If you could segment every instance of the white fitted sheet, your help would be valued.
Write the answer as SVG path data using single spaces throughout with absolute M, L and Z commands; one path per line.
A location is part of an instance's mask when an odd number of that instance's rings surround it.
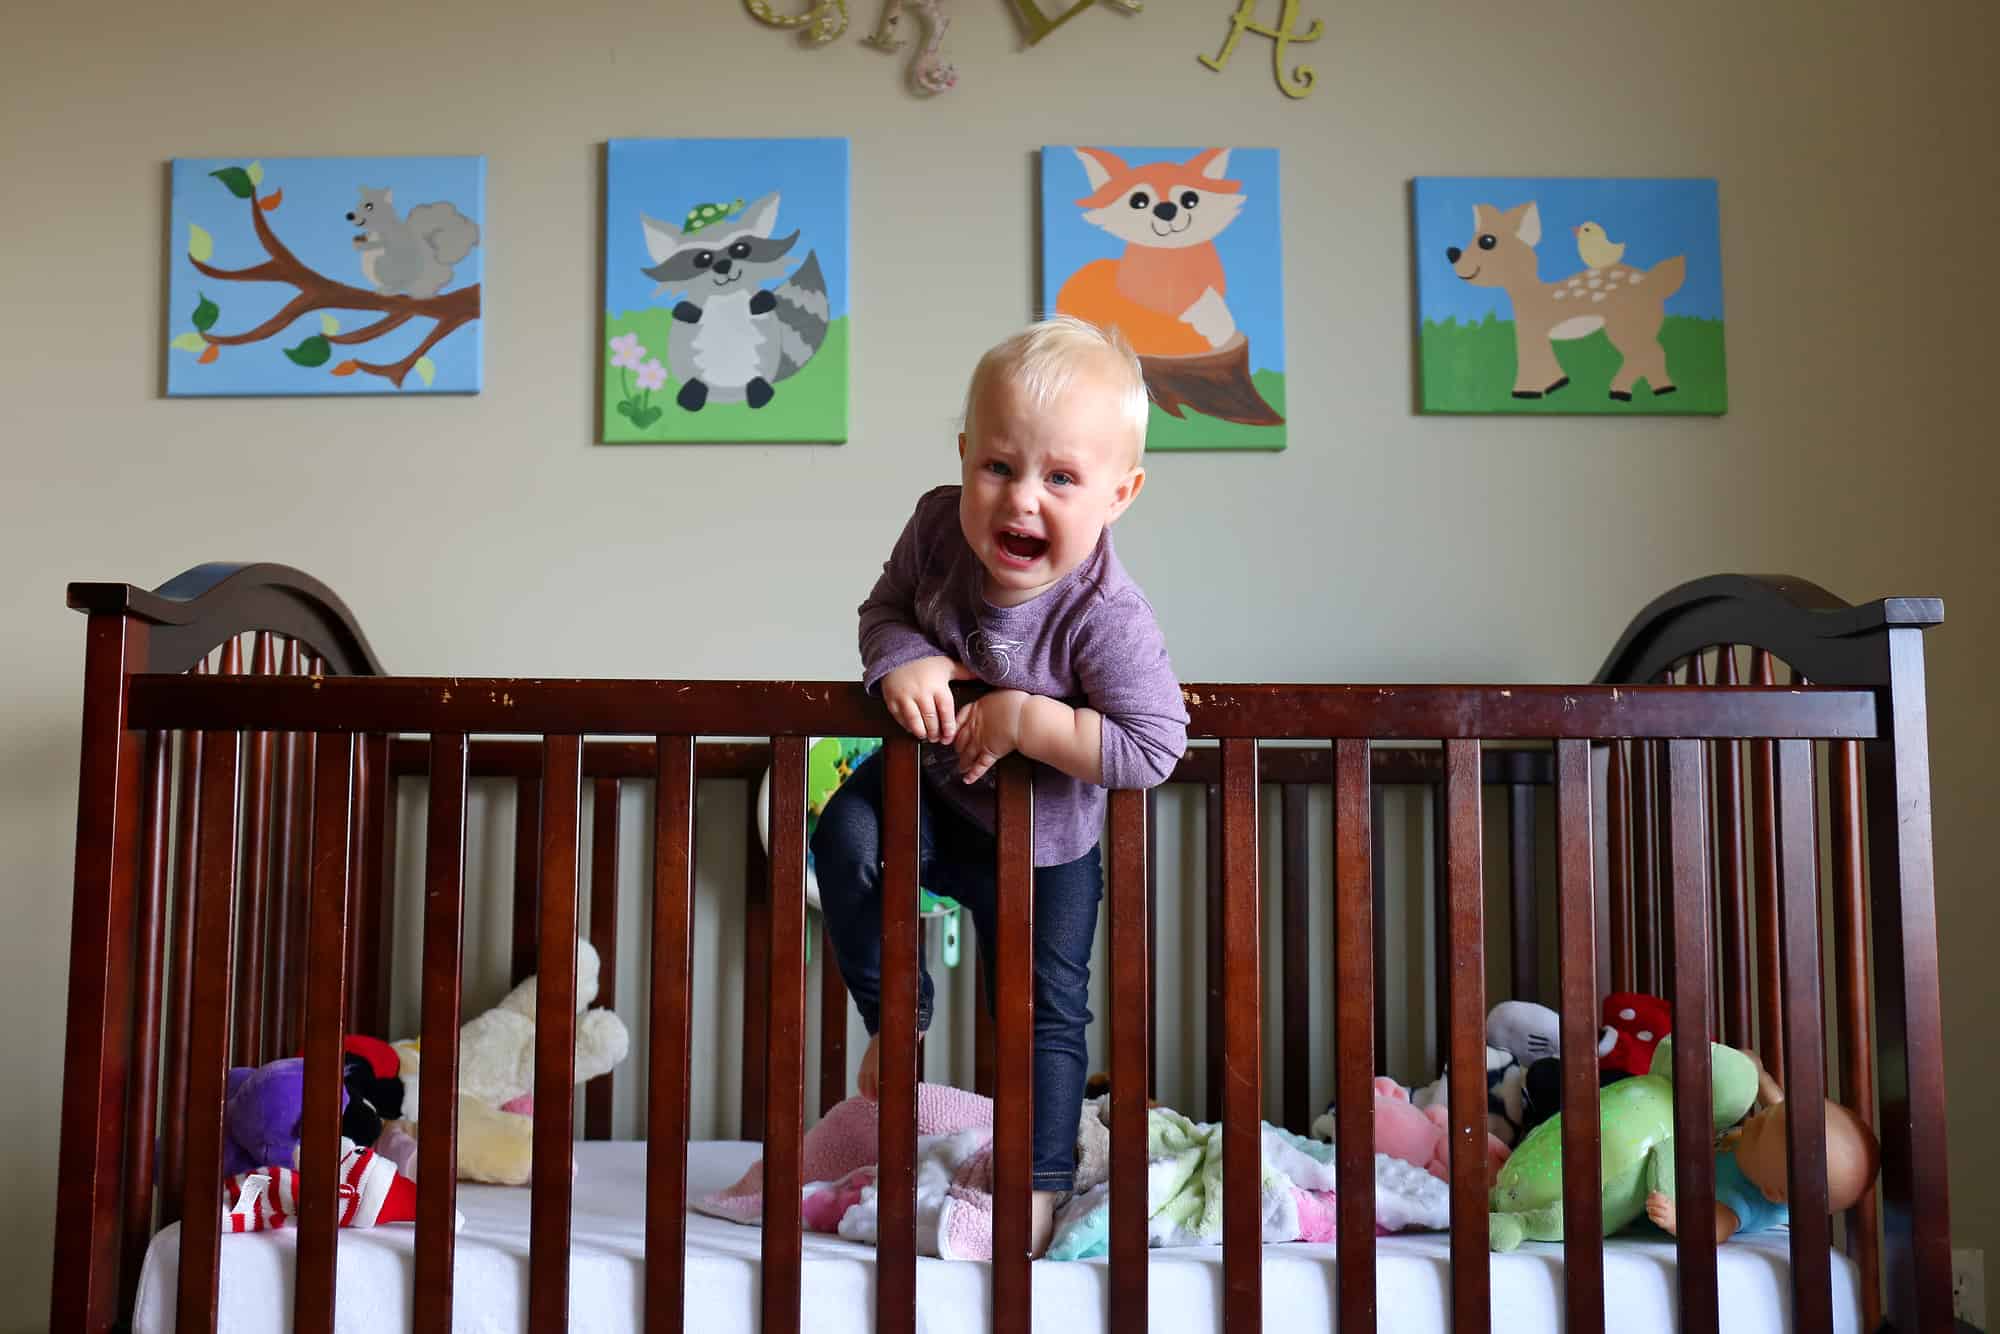
M 579 1334 L 631 1334 L 642 1328 L 645 1143 L 578 1143 L 571 1278 L 571 1329 Z M 466 1221 L 457 1241 L 454 1329 L 469 1334 L 513 1334 L 527 1327 L 529 1191 L 462 1184 L 458 1203 Z M 760 1230 L 692 1213 L 688 1220 L 688 1330 L 712 1334 L 756 1331 Z M 336 1329 L 346 1334 L 410 1328 L 414 1228 L 402 1225 L 339 1232 Z M 262 1334 L 290 1329 L 296 1231 L 223 1237 L 219 1327 L 223 1334 Z M 1384 1331 L 1443 1331 L 1449 1327 L 1449 1236 L 1405 1234 L 1378 1239 L 1378 1304 Z M 1781 1231 L 1731 1241 L 1718 1255 L 1721 1329 L 1739 1334 L 1789 1329 L 1788 1233 Z M 804 1236 L 804 1326 L 818 1334 L 873 1334 L 873 1248 L 808 1232 Z M 1264 1248 L 1264 1328 L 1286 1334 L 1334 1328 L 1337 1295 L 1334 1246 L 1294 1244 Z M 1605 1247 L 1607 1314 L 1621 1334 L 1674 1330 L 1674 1252 L 1672 1242 L 1620 1239 Z M 1149 1271 L 1152 1331 L 1205 1334 L 1221 1328 L 1222 1274 L 1220 1248 L 1155 1249 Z M 1494 1325 L 1512 1334 L 1561 1329 L 1563 1271 L 1560 1246 L 1533 1244 L 1491 1259 Z M 1033 1268 L 1035 1329 L 1064 1334 L 1105 1327 L 1109 1284 L 1104 1261 L 1038 1263 Z M 986 1330 L 991 1300 L 991 1271 L 987 1264 L 918 1260 L 919 1331 L 941 1334 Z M 148 1251 L 137 1298 L 134 1334 L 173 1330 L 180 1229 L 161 1231 Z M 755 1143 L 701 1142 L 690 1146 L 690 1190 L 702 1194 L 734 1181 L 762 1150 Z M 1858 1331 L 1858 1275 L 1850 1260 L 1833 1256 L 1835 1331 Z

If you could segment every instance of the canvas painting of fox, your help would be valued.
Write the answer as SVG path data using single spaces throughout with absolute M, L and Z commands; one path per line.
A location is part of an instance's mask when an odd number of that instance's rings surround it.
M 602 439 L 606 442 L 842 442 L 847 430 L 847 335 L 848 152 L 842 139 L 738 140 L 612 140 L 608 160 Z
M 1716 182 L 1703 179 L 1587 178 L 1419 178 L 1414 184 L 1422 406 L 1429 413 L 1636 413 L 1721 414 L 1728 409 Z
M 1119 328 L 1139 354 L 1154 405 L 1148 431 L 1149 450 L 1282 449 L 1286 445 L 1285 376 L 1277 150 L 1221 147 L 1149 148 L 1092 145 L 1042 148 L 1043 308 Z

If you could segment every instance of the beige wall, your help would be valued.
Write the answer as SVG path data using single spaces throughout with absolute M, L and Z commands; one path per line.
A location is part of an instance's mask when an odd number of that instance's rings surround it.
M 33 1329 L 45 1318 L 61 1051 L 82 621 L 61 608 L 66 579 L 160 580 L 201 559 L 275 559 L 314 571 L 345 595 L 394 669 L 464 673 L 844 677 L 854 669 L 851 610 L 915 492 L 952 476 L 950 440 L 964 373 L 976 351 L 1029 313 L 1034 294 L 1034 147 L 1046 141 L 1235 142 L 1284 150 L 1292 449 L 1271 457 L 1163 456 L 1119 537 L 1192 679 L 1551 680 L 1587 676 L 1631 609 L 1673 582 L 1717 569 L 1792 570 L 1851 596 L 1942 594 L 1951 619 L 1929 641 L 1957 1244 L 2000 1247 L 1986 1039 L 2000 1017 L 1988 977 L 2000 879 L 1989 851 L 1996 725 L 1980 664 L 1996 657 L 1993 432 L 1978 342 L 2000 303 L 1984 237 L 1999 211 L 1984 55 L 1996 46 L 1994 10 L 1974 0 L 1866 8 L 1782 0 L 1759 5 L 1305 1 L 1328 25 L 1311 99 L 1286 102 L 1271 85 L 1268 44 L 1248 40 L 1224 76 L 1195 64 L 1225 33 L 1226 0 L 1156 0 L 1141 17 L 1095 12 L 1025 53 L 1001 0 L 959 0 L 952 40 L 963 88 L 930 105 L 900 95 L 891 61 L 850 40 L 815 53 L 754 25 L 733 5 L 566 3 L 112 4 L 15 7 L 0 45 L 0 140 L 7 165 L 0 351 L 0 625 L 0 799 L 2 1067 L 16 1080 L 0 1116 L 0 1176 L 16 1185 L 0 1221 L 0 1328 Z M 172 155 L 395 152 L 488 155 L 489 388 L 465 401 L 163 401 L 159 388 L 165 163 Z M 853 442 L 834 448 L 592 448 L 601 142 L 614 135 L 851 135 L 856 274 Z M 1715 175 L 1721 182 L 1733 411 L 1723 420 L 1454 420 L 1413 415 L 1408 178 L 1452 173 Z

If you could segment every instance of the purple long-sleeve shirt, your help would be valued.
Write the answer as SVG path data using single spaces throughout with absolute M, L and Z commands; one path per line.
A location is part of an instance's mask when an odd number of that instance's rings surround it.
M 991 686 L 1074 701 L 1080 697 L 1101 716 L 1103 787 L 1083 781 L 1045 764 L 1034 764 L 1035 866 L 1060 865 L 1084 855 L 1100 838 L 1107 788 L 1147 788 L 1163 782 L 1185 751 L 1188 714 L 1153 609 L 1113 553 L 1110 529 L 1105 529 L 1094 552 L 1053 586 L 1017 607 L 997 607 L 984 598 L 984 571 L 959 528 L 959 486 L 944 486 L 922 496 L 868 598 L 860 607 L 859 635 L 865 687 L 874 693 L 887 672 L 922 657 L 944 655 L 963 663 Z M 924 768 L 928 787 L 990 832 L 995 826 L 995 786 L 992 772 L 971 786 L 958 779 L 953 747 L 925 745 Z

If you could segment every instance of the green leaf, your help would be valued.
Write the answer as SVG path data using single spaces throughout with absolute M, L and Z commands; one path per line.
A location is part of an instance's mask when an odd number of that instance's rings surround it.
M 304 340 L 297 347 L 285 349 L 285 355 L 297 365 L 310 368 L 321 366 L 329 360 L 331 355 L 331 347 L 324 336 L 314 335 Z
M 620 400 L 616 405 L 616 410 L 622 415 L 630 419 L 634 419 L 635 411 L 633 403 L 629 400 Z
M 663 409 L 656 407 L 650 407 L 633 414 L 634 425 L 641 429 L 645 429 L 660 419 L 663 414 Z
M 260 185 L 264 174 L 260 161 L 253 161 L 247 169 L 245 173 L 253 187 Z
M 197 353 L 203 351 L 207 345 L 207 341 L 200 333 L 192 332 L 186 332 L 175 337 L 170 344 L 173 349 Z
M 339 321 L 333 316 L 329 314 L 322 314 L 320 323 L 323 334 L 330 337 L 338 333 L 341 327 Z
M 210 173 L 227 187 L 236 198 L 243 199 L 251 198 L 255 192 L 255 185 L 250 174 L 240 167 L 229 167 Z
M 219 307 L 202 293 L 198 304 L 191 317 L 195 329 L 204 333 L 212 328 L 219 316 Z
M 433 382 L 435 373 L 435 365 L 430 357 L 426 356 L 419 358 L 415 364 L 415 372 L 422 380 L 425 386 L 429 387 Z
M 198 225 L 190 224 L 188 251 L 190 258 L 198 262 L 206 262 L 212 257 L 214 245 L 212 237 L 206 230 Z

